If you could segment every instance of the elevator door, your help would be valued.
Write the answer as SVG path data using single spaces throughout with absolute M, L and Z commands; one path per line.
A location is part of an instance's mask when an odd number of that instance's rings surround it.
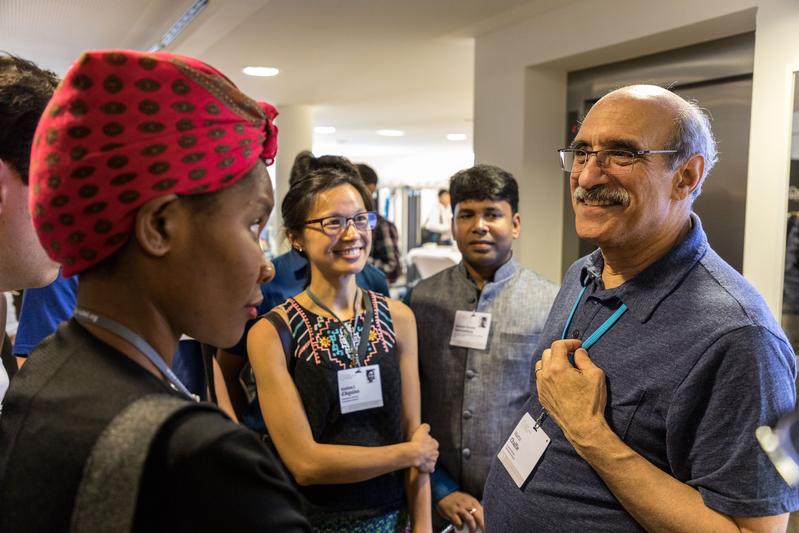
M 700 216 L 710 244 L 716 252 L 738 271 L 742 271 L 747 178 L 752 82 L 751 78 L 743 80 L 679 90 L 678 94 L 686 99 L 698 101 L 712 116 L 712 127 L 716 136 L 719 160 L 705 181 L 701 194 L 694 205 L 695 212 Z

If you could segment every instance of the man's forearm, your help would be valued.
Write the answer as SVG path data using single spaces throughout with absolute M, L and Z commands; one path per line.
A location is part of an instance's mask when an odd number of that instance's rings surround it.
M 582 436 L 567 435 L 580 456 L 590 464 L 626 510 L 648 531 L 694 532 L 698 531 L 739 532 L 739 528 L 733 519 L 706 506 L 698 490 L 683 483 L 655 466 L 623 442 L 606 424 L 602 424 L 588 435 Z

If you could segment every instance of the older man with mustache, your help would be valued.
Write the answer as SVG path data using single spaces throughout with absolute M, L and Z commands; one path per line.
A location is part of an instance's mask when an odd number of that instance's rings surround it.
M 697 107 L 667 90 L 652 86 L 631 86 L 612 92 L 600 100 L 587 115 L 571 147 L 560 150 L 563 169 L 569 174 L 578 235 L 600 248 L 575 263 L 567 273 L 544 330 L 533 375 L 535 385 L 516 426 L 494 462 L 484 491 L 487 531 L 784 531 L 788 512 L 799 508 L 796 490 L 789 489 L 759 449 L 753 432 L 759 425 L 770 424 L 795 405 L 795 355 L 759 293 L 711 249 L 692 206 L 717 155 L 707 116 Z

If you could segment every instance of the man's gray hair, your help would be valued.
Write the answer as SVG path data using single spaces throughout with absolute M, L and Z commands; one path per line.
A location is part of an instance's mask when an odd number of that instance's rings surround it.
M 668 146 L 678 151 L 671 156 L 672 169 L 675 169 L 695 154 L 701 154 L 704 158 L 704 169 L 699 184 L 692 194 L 691 200 L 695 201 L 701 192 L 705 180 L 710 171 L 718 160 L 716 142 L 711 129 L 709 114 L 694 102 L 686 101 L 675 120 L 675 126 L 670 138 Z

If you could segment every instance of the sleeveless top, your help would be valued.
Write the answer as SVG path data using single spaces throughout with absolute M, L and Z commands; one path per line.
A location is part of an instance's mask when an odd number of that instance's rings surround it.
M 357 354 L 351 354 L 343 329 L 337 320 L 315 314 L 298 304 L 295 299 L 290 298 L 281 305 L 287 314 L 292 335 L 292 358 L 288 365 L 302 401 L 315 441 L 321 444 L 368 446 L 384 446 L 404 442 L 401 425 L 401 392 L 400 373 L 396 339 L 386 297 L 370 291 L 364 291 L 364 303 L 372 306 L 374 316 L 370 330 L 364 339 L 362 309 L 359 313 L 357 323 L 353 332 L 357 346 L 362 339 L 369 344 L 362 366 L 379 364 L 384 406 L 346 414 L 341 413 L 338 390 L 338 370 L 354 367 Z M 298 486 L 299 491 L 306 500 L 308 514 L 312 523 L 327 520 L 333 517 L 370 518 L 402 507 L 404 503 L 404 471 L 396 471 L 363 482 L 344 484 Z M 352 330 L 355 319 L 346 323 Z

